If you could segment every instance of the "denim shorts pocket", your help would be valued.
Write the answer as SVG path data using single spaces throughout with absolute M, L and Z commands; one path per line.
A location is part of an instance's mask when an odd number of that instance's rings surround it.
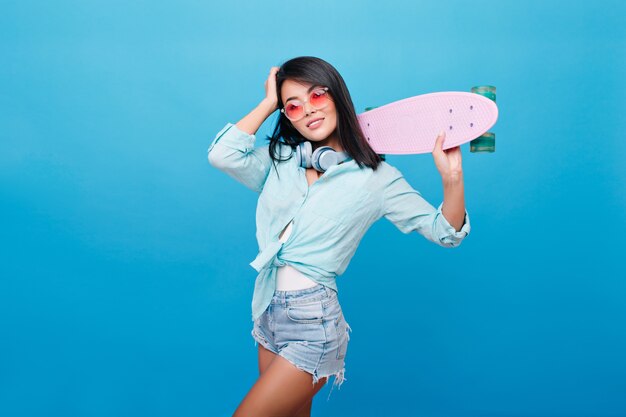
M 300 303 L 287 305 L 286 314 L 291 321 L 298 323 L 322 323 L 324 316 L 324 312 L 321 300 L 309 303 Z

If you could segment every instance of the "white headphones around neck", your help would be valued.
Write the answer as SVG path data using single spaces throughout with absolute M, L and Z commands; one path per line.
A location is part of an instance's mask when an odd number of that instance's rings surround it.
M 331 146 L 321 146 L 312 151 L 312 146 L 310 141 L 303 141 L 296 148 L 296 162 L 299 167 L 308 168 L 313 168 L 322 173 L 326 171 L 331 166 L 341 163 L 350 158 L 350 156 L 345 152 L 335 151 Z

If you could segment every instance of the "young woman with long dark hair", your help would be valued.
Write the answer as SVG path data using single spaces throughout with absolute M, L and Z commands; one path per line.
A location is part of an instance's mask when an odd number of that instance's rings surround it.
M 259 194 L 256 215 L 259 255 L 250 263 L 258 272 L 252 302 L 252 335 L 258 344 L 259 378 L 235 410 L 234 417 L 291 416 L 310 416 L 313 397 L 333 374 L 337 385 L 344 381 L 345 364 L 350 328 L 340 307 L 336 277 L 344 272 L 365 233 L 374 222 L 383 217 L 390 221 L 403 233 L 418 232 L 430 241 L 445 247 L 457 247 L 470 231 L 469 217 L 465 208 L 460 146 L 442 151 L 445 134 L 439 134 L 432 155 L 443 182 L 444 200 L 437 209 L 427 202 L 404 178 L 401 172 L 389 164 L 369 146 L 358 123 L 353 103 L 343 78 L 334 67 L 322 59 L 305 56 L 288 60 L 279 67 L 272 67 L 265 83 L 265 97 L 256 108 L 234 125 L 229 123 L 218 133 L 208 149 L 208 159 L 211 165 L 223 171 Z M 267 146 L 255 147 L 255 134 L 264 121 L 279 108 L 280 116 Z

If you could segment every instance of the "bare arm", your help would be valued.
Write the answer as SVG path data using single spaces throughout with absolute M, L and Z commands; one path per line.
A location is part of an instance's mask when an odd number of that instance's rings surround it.
M 454 227 L 456 231 L 460 231 L 464 223 L 465 214 L 464 189 L 463 174 L 461 172 L 443 179 L 444 196 L 444 200 L 442 208 L 442 212 L 447 221 Z
M 267 99 L 263 99 L 253 110 L 239 121 L 235 124 L 239 129 L 249 134 L 254 135 L 263 123 L 276 109 L 276 105 L 271 103 Z
M 271 161 L 267 146 L 255 147 L 255 135 L 261 124 L 277 109 L 276 92 L 276 74 L 279 67 L 273 67 L 265 84 L 266 90 L 266 97 L 247 115 L 236 124 L 228 123 L 216 136 L 208 148 L 208 160 L 211 165 L 225 172 L 254 191 L 261 192 L 270 170 Z
M 235 124 L 239 129 L 249 134 L 255 135 L 262 123 L 277 109 L 278 100 L 277 99 L 276 75 L 280 67 L 272 67 L 269 75 L 265 83 L 266 96 L 256 108 L 238 122 Z
M 445 130 L 438 135 L 432 154 L 437 168 L 441 175 L 444 189 L 444 201 L 441 210 L 443 215 L 450 225 L 454 228 L 456 232 L 460 231 L 464 224 L 465 216 L 464 188 L 461 151 L 459 146 L 454 147 L 446 150 L 442 149 L 445 138 Z

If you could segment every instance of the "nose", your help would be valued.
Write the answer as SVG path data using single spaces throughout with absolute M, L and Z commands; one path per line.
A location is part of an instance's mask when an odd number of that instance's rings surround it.
M 305 103 L 304 104 L 304 110 L 306 115 L 310 114 L 313 110 L 313 112 L 316 111 L 310 104 L 308 101 Z M 308 108 L 309 110 L 306 109 Z

